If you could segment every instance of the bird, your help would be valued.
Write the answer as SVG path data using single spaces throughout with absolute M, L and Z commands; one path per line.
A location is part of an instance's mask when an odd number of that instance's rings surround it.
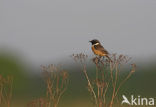
M 104 56 L 108 58 L 110 62 L 111 61 L 112 62 L 111 58 L 107 55 L 109 55 L 109 52 L 105 49 L 104 48 L 99 41 L 100 40 L 94 39 L 88 42 L 91 42 L 92 46 L 91 48 L 94 54 L 99 56 L 100 58 Z

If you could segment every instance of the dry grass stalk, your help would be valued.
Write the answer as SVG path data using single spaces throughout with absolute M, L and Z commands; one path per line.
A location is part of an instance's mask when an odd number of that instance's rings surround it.
M 86 65 L 87 65 L 86 61 L 87 59 L 87 55 L 81 53 L 79 54 L 73 54 L 73 58 L 76 62 L 80 62 L 81 65 L 83 69 L 82 71 L 83 71 L 88 83 L 88 91 L 90 92 L 94 99 L 95 105 L 97 107 L 112 107 L 115 99 L 118 94 L 118 92 L 121 87 L 130 77 L 135 71 L 136 65 L 134 64 L 132 64 L 132 69 L 128 74 L 123 80 L 119 81 L 119 74 L 121 70 L 121 66 L 122 66 L 127 63 L 130 59 L 129 57 L 122 55 L 116 56 L 118 55 L 114 54 L 111 57 L 112 62 L 106 59 L 102 60 L 101 59 L 97 57 L 93 58 L 93 61 L 96 67 L 96 73 L 94 78 L 88 76 L 87 71 Z M 111 100 L 105 99 L 107 98 L 109 98 L 105 96 L 109 96 L 111 95 L 107 95 L 108 91 L 108 90 L 112 90 Z M 92 81 L 94 82 L 91 82 Z
M 28 105 L 28 107 L 51 107 L 49 105 L 49 101 L 47 99 L 43 98 L 37 98 L 39 99 L 32 100 Z
M 41 66 L 41 68 L 43 72 L 44 77 L 47 87 L 46 93 L 46 97 L 45 99 L 43 98 L 39 98 L 41 99 L 34 100 L 27 105 L 30 107 L 57 107 L 61 97 L 63 95 L 67 88 L 69 80 L 69 76 L 67 72 L 68 71 L 62 70 L 60 66 L 56 66 L 52 64 L 48 65 L 50 66 Z
M 132 64 L 132 70 L 129 71 L 131 72 L 128 72 L 127 76 L 123 77 L 125 78 L 120 81 L 118 80 L 120 75 L 119 75 L 121 71 L 121 66 L 122 66 L 128 63 L 128 61 L 132 58 L 127 57 L 129 56 L 119 55 L 113 54 L 112 56 L 112 60 L 114 61 L 110 62 L 110 69 L 111 81 L 113 90 L 112 92 L 112 96 L 109 107 L 112 107 L 115 99 L 116 98 L 119 91 L 119 90 L 124 83 L 129 79 L 133 72 L 134 74 L 136 67 L 136 65 L 134 64 Z
M 89 77 L 88 76 L 86 66 L 86 60 L 88 57 L 88 56 L 82 53 L 78 54 L 73 54 L 72 56 L 75 61 L 76 62 L 80 62 L 81 65 L 83 69 L 82 70 L 87 80 L 88 84 L 88 90 L 94 98 L 95 105 L 98 105 L 97 98 L 94 88 L 91 82 Z
M 0 105 L 7 105 L 7 107 L 11 107 L 10 106 L 12 95 L 12 89 L 13 81 L 13 77 L 9 76 L 8 75 L 5 79 L 1 74 L 0 76 Z

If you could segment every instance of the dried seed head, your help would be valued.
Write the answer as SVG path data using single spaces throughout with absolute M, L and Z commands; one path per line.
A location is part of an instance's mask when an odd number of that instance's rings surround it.
M 99 79 L 96 79 L 95 82 L 97 86 L 97 87 L 102 88 L 106 87 L 105 86 L 105 82 Z
M 92 59 L 95 64 L 98 64 L 99 63 L 99 59 L 96 57 Z
M 131 64 L 132 68 L 131 71 L 133 74 L 136 70 L 136 64 Z
M 68 78 L 68 73 L 66 71 L 62 71 L 62 75 L 64 81 L 65 80 Z
M 79 62 L 78 61 L 82 63 L 84 63 L 86 60 L 88 56 L 82 53 L 78 54 L 73 54 L 72 56 L 75 62 Z
M 43 71 L 47 71 L 47 67 L 46 67 L 42 65 L 40 66 L 42 70 Z

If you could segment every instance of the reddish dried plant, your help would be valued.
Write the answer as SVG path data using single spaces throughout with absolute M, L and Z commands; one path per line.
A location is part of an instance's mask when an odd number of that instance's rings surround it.
M 7 76 L 6 78 L 1 75 L 0 76 L 0 105 L 6 106 L 5 105 L 8 107 L 10 107 L 11 100 L 12 96 L 12 92 L 13 78 L 12 76 Z
M 46 96 L 45 99 L 43 98 L 35 100 L 30 103 L 29 102 L 29 107 L 57 107 L 60 100 L 60 99 L 64 93 L 67 89 L 68 84 L 69 80 L 68 72 L 62 69 L 61 68 L 60 66 L 56 66 L 52 64 L 48 66 L 41 66 L 43 72 L 44 78 L 47 88 L 46 92 Z
M 124 79 L 120 80 L 119 79 L 119 78 L 121 74 L 122 66 L 126 66 L 126 65 L 130 60 L 131 58 L 127 56 L 122 55 L 112 54 L 112 62 L 109 63 L 109 68 L 111 80 L 111 85 L 113 90 L 112 93 L 111 101 L 110 102 L 109 107 L 112 107 L 114 102 L 115 98 L 117 98 L 118 93 L 121 87 L 131 76 L 135 71 L 136 67 L 136 66 L 135 64 L 131 64 L 131 68 L 129 72 L 127 72 L 127 75 L 122 78 Z
M 94 77 L 89 77 L 87 71 L 87 62 L 88 56 L 82 53 L 78 54 L 73 54 L 73 59 L 81 64 L 82 70 L 88 83 L 87 88 L 88 86 L 88 90 L 91 94 L 94 101 L 96 107 L 112 107 L 114 102 L 115 98 L 118 98 L 117 97 L 119 90 L 124 83 L 129 79 L 133 72 L 134 74 L 136 66 L 135 64 L 132 64 L 132 68 L 124 78 L 125 79 L 119 80 L 119 77 L 121 73 L 121 67 L 124 66 L 125 66 L 130 59 L 129 57 L 122 55 L 118 55 L 114 54 L 110 56 L 112 61 L 106 59 L 102 59 L 97 57 L 93 58 L 93 62 L 95 65 L 96 69 L 95 73 L 96 72 Z M 111 99 L 107 98 L 111 96 Z M 111 89 L 111 94 L 110 92 Z M 109 93 L 109 95 L 107 94 Z M 108 91 L 109 89 L 109 92 Z
M 50 107 L 49 102 L 46 98 L 37 98 L 39 99 L 32 100 L 28 105 L 28 107 Z

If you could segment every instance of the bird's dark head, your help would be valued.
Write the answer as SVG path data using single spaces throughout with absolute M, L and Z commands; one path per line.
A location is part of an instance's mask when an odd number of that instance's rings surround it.
M 92 39 L 94 40 L 88 41 L 92 43 L 92 45 L 99 44 L 101 43 L 96 39 Z

